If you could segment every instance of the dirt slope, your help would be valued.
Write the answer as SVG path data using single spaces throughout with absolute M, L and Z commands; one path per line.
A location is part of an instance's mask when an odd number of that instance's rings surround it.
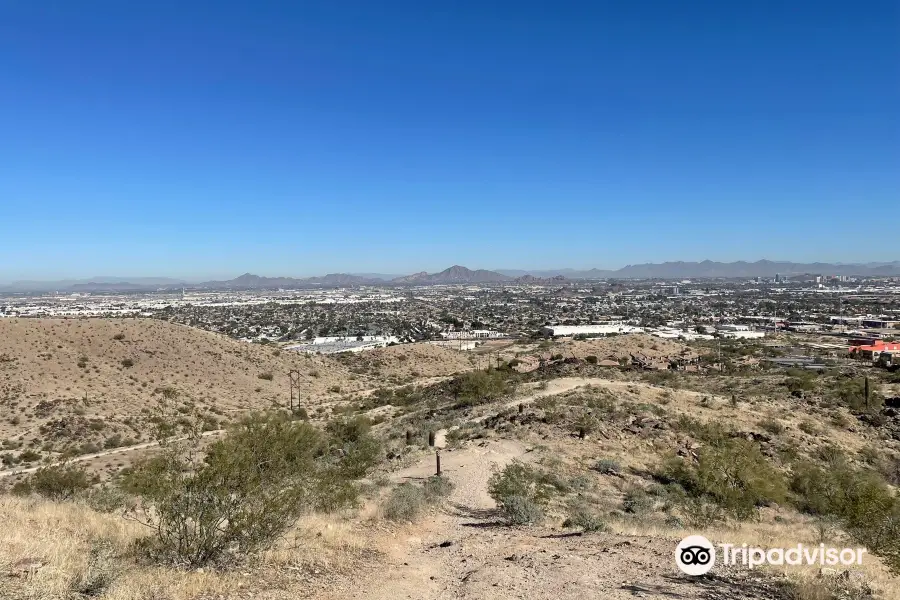
M 89 454 L 148 442 L 153 431 L 152 416 L 163 396 L 170 396 L 169 408 L 176 415 L 198 412 L 205 421 L 204 429 L 217 430 L 245 411 L 289 405 L 289 370 L 299 370 L 301 403 L 313 413 L 318 406 L 349 393 L 405 382 L 416 377 L 441 376 L 472 368 L 470 359 L 461 353 L 424 344 L 406 345 L 368 352 L 363 356 L 324 356 L 300 354 L 275 347 L 240 342 L 221 335 L 157 320 L 143 319 L 0 319 L 0 469 L 33 467 L 46 460 Z M 112 461 L 104 461 L 103 467 L 113 467 Z
M 39 453 L 46 443 L 54 453 L 86 444 L 87 451 L 147 440 L 149 412 L 168 389 L 178 394 L 174 403 L 179 411 L 198 410 L 208 417 L 210 430 L 242 410 L 268 408 L 274 403 L 287 405 L 289 392 L 288 371 L 297 368 L 301 374 L 301 397 L 305 404 L 313 405 L 337 384 L 345 391 L 372 386 L 368 376 L 353 374 L 332 359 L 298 355 L 259 345 L 238 342 L 219 335 L 154 320 L 48 320 L 0 319 L 0 441 L 23 442 L 26 449 L 32 439 L 40 438 Z

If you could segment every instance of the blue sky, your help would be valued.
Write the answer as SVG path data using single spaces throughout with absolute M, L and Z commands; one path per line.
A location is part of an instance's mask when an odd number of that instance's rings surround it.
M 0 9 L 0 280 L 105 275 L 233 276 L 246 271 L 268 275 L 437 270 L 455 263 L 488 268 L 615 267 L 630 263 L 688 260 L 876 261 L 898 259 L 896 245 L 865 241 L 894 237 L 900 188 L 900 7 L 892 0 L 755 2 L 640 0 L 629 2 L 499 0 L 494 2 L 349 1 L 293 2 L 58 0 L 5 0 Z

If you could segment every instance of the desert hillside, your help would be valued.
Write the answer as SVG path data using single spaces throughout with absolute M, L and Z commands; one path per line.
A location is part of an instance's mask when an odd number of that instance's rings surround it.
M 2 407 L 0 521 L 0 577 L 0 597 L 31 599 L 177 600 L 469 598 L 647 598 L 795 600 L 899 599 L 900 419 L 896 398 L 897 374 L 856 365 L 836 366 L 821 373 L 767 366 L 763 360 L 734 361 L 712 368 L 688 369 L 708 348 L 636 335 L 581 341 L 526 339 L 487 345 L 467 354 L 423 344 L 401 345 L 355 355 L 305 356 L 156 321 L 134 320 L 0 320 L 0 386 Z M 797 545 L 870 548 L 865 563 L 851 568 L 718 566 L 710 576 L 687 577 L 673 563 L 673 548 L 688 534 L 703 534 L 711 541 L 774 548 Z M 766 349 L 754 343 L 728 342 L 704 357 L 762 357 Z M 304 411 L 287 414 L 287 371 L 300 370 Z M 176 431 L 160 448 L 150 441 L 153 426 L 162 422 Z M 631 364 L 631 354 L 643 354 L 649 361 Z
M 235 417 L 249 411 L 289 405 L 289 370 L 300 371 L 300 402 L 312 413 L 320 404 L 340 398 L 345 394 L 381 386 L 389 382 L 406 383 L 414 376 L 444 376 L 472 367 L 468 358 L 450 350 L 420 344 L 388 349 L 376 356 L 339 358 L 293 353 L 271 345 L 250 344 L 189 327 L 148 319 L 1 319 L 0 324 L 0 453 L 5 467 L 37 465 L 46 460 L 96 453 L 146 442 L 153 433 L 152 418 L 164 398 L 172 409 L 186 415 L 198 412 L 207 431 L 219 430 Z

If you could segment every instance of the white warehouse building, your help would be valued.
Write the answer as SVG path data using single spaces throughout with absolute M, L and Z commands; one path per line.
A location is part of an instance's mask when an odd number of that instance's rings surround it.
M 617 334 L 640 333 L 644 331 L 643 328 L 620 323 L 613 323 L 609 324 L 570 326 L 556 325 L 541 327 L 541 333 L 546 336 L 555 337 L 582 335 L 602 335 Z

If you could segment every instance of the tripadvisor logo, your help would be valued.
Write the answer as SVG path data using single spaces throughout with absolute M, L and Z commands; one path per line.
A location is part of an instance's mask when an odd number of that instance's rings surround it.
M 866 548 L 833 548 L 820 544 L 816 546 L 808 546 L 801 544 L 788 548 L 764 548 L 726 543 L 715 545 L 703 536 L 694 535 L 684 538 L 678 545 L 675 552 L 675 562 L 679 569 L 689 575 L 696 576 L 707 574 L 717 562 L 717 554 L 722 565 L 742 565 L 750 569 L 764 565 L 789 565 L 793 566 L 806 565 L 837 566 L 861 565 Z
M 680 570 L 688 575 L 697 576 L 705 574 L 714 566 L 716 559 L 715 547 L 705 536 L 695 535 L 685 537 L 678 545 L 675 552 L 675 561 Z

